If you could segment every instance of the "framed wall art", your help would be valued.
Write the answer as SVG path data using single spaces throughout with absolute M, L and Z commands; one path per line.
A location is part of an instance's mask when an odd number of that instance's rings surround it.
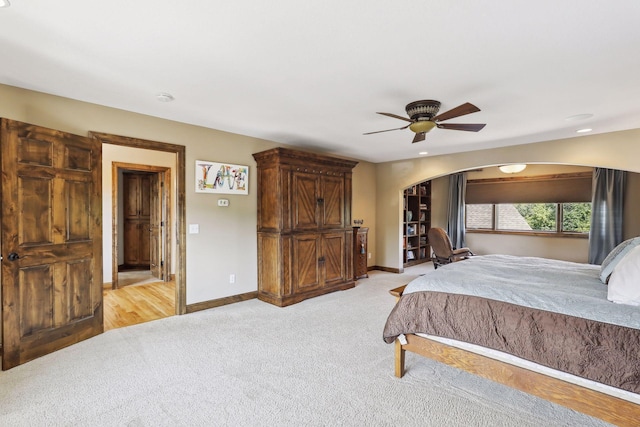
M 199 193 L 233 194 L 248 195 L 249 167 L 247 166 L 222 163 L 200 160 L 196 160 L 195 165 L 195 191 Z

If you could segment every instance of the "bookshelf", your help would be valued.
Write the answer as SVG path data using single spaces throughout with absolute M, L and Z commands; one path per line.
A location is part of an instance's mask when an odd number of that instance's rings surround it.
M 431 260 L 431 252 L 427 236 L 431 223 L 431 181 L 427 181 L 414 185 L 404 190 L 403 229 L 403 264 L 405 267 L 429 261 Z

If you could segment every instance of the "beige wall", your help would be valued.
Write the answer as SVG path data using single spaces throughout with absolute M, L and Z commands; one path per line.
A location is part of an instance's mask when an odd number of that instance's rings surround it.
M 368 254 L 367 265 L 371 267 L 376 265 L 376 253 L 375 249 L 376 231 L 376 203 L 375 180 L 375 164 L 364 162 L 360 162 L 354 170 L 352 189 L 353 194 L 352 199 L 352 218 L 365 220 L 362 226 L 369 228 L 368 235 Z
M 401 195 L 402 189 L 419 182 L 448 175 L 456 172 L 508 163 L 559 164 L 605 167 L 640 172 L 640 164 L 636 159 L 640 158 L 640 129 L 625 131 L 493 149 L 376 164 L 377 222 L 377 265 L 391 268 L 402 268 L 401 249 Z M 570 251 L 582 254 L 577 260 L 586 261 L 584 244 L 575 239 L 562 239 L 532 238 L 523 242 L 520 236 L 476 236 L 468 238 L 469 247 L 475 244 L 483 251 L 498 252 L 491 248 L 506 248 L 517 255 L 530 246 L 533 255 L 552 257 Z M 432 224 L 446 224 L 446 183 L 437 179 L 433 188 L 433 203 L 443 200 L 444 212 L 437 210 L 432 213 Z M 639 228 L 638 219 L 632 218 L 625 223 L 625 236 L 638 235 Z M 639 202 L 635 200 L 630 208 L 624 209 L 628 216 L 632 216 Z
M 186 262 L 186 284 L 187 304 L 195 303 L 255 291 L 257 287 L 257 265 L 256 220 L 257 208 L 255 162 L 251 154 L 281 145 L 274 142 L 176 122 L 3 85 L 0 85 L 0 116 L 41 126 L 86 136 L 89 131 L 94 131 L 186 146 L 186 223 L 199 225 L 200 234 L 187 234 L 186 243 L 187 260 L 176 260 Z M 195 160 L 207 160 L 246 165 L 250 167 L 248 196 L 195 193 Z M 143 151 L 106 147 L 103 168 L 105 180 L 103 212 L 104 230 L 104 281 L 111 282 L 111 161 L 118 161 L 160 165 L 175 164 L 175 160 L 154 156 L 146 156 Z M 375 197 L 374 184 L 375 168 L 373 164 L 360 162 L 354 171 L 353 181 L 354 191 L 353 218 L 361 218 L 372 231 L 370 251 L 372 255 L 371 263 L 375 262 Z M 219 197 L 230 200 L 229 207 L 217 207 Z M 229 284 L 229 274 L 236 274 L 236 283 Z
M 256 246 L 256 194 L 255 163 L 251 154 L 280 145 L 273 142 L 185 124 L 7 86 L 0 84 L 0 116 L 82 135 L 95 131 L 182 145 L 186 147 L 186 223 L 200 225 L 200 234 L 188 234 L 186 242 L 187 304 L 255 291 L 257 287 Z M 510 147 L 378 164 L 361 162 L 354 168 L 352 218 L 365 220 L 364 226 L 369 227 L 369 266 L 401 268 L 401 206 L 402 189 L 419 182 L 464 170 L 513 162 L 542 163 L 558 163 L 616 168 L 640 172 L 640 143 L 640 130 L 627 131 Z M 231 202 L 228 208 L 217 207 L 218 195 L 195 193 L 195 160 L 212 160 L 250 166 L 249 196 L 224 195 Z M 446 224 L 446 180 L 435 180 L 433 191 L 433 202 L 445 207 L 444 213 L 435 210 L 432 217 L 433 224 Z M 633 215 L 640 206 L 637 199 L 626 212 L 632 225 L 625 230 L 625 235 L 640 235 L 640 225 Z M 105 246 L 105 273 L 110 273 L 111 241 L 105 240 Z M 518 242 L 512 243 L 492 242 L 520 249 L 527 246 Z M 236 274 L 236 284 L 229 284 L 229 274 Z M 490 242 L 486 238 L 478 247 Z M 635 176 L 636 188 L 640 184 Z

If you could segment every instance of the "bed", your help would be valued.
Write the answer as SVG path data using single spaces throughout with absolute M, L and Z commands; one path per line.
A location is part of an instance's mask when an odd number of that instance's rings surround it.
M 601 278 L 602 266 L 538 258 L 501 255 L 485 255 L 447 265 L 417 278 L 405 286 L 391 291 L 399 299 L 388 318 L 382 335 L 386 343 L 395 343 L 395 375 L 401 378 L 404 373 L 405 352 L 410 351 L 468 371 L 618 425 L 640 425 L 640 307 L 626 304 L 616 304 L 607 300 L 608 288 Z

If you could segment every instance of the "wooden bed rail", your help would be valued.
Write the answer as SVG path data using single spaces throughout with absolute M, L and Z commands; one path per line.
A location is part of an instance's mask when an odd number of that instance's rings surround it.
M 465 350 L 412 334 L 406 334 L 407 343 L 403 345 L 399 340 L 395 340 L 395 375 L 400 379 L 405 373 L 405 352 L 409 351 L 431 359 L 519 390 L 619 426 L 640 426 L 640 405 L 600 392 L 574 384 Z M 399 300 L 404 289 L 404 286 L 388 291 Z

